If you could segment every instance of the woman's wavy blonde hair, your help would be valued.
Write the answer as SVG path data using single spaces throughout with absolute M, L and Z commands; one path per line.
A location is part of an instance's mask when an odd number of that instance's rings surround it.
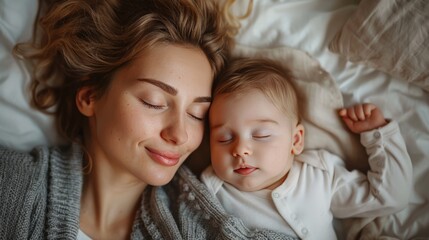
M 35 39 L 34 43 L 19 44 L 14 48 L 17 55 L 32 61 L 35 71 L 30 87 L 32 95 L 32 104 L 38 109 L 45 112 L 54 114 L 58 132 L 69 141 L 79 141 L 86 123 L 86 119 L 77 109 L 75 99 L 77 91 L 83 87 L 91 87 L 96 92 L 96 97 L 100 97 L 108 87 L 113 74 L 120 68 L 132 61 L 145 49 L 160 43 L 195 46 L 199 48 L 206 54 L 214 73 L 214 78 L 224 66 L 233 43 L 233 35 L 236 31 L 237 26 L 230 25 L 232 15 L 214 0 L 55 0 L 47 0 L 40 2 L 38 27 L 42 32 L 35 32 Z M 225 6 L 232 1 L 226 1 Z

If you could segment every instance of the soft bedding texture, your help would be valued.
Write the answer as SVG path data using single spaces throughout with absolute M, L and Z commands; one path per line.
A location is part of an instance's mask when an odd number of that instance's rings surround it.
M 392 75 L 376 69 L 370 64 L 349 61 L 343 54 L 334 53 L 329 49 L 329 45 L 337 34 L 344 30 L 348 22 L 360 8 L 359 0 L 255 0 L 251 15 L 240 22 L 242 27 L 237 37 L 238 44 L 234 54 L 251 56 L 258 55 L 276 59 L 291 67 L 296 76 L 299 90 L 305 96 L 302 100 L 304 111 L 304 123 L 307 128 L 306 148 L 325 148 L 342 157 L 348 166 L 365 169 L 367 161 L 355 136 L 346 131 L 335 111 L 340 107 L 362 102 L 373 102 L 382 109 L 386 117 L 395 119 L 399 125 L 413 163 L 414 181 L 414 190 L 407 208 L 395 214 L 375 219 L 351 219 L 342 222 L 344 226 L 338 228 L 339 239 L 352 239 L 376 236 L 387 239 L 427 239 L 429 235 L 429 193 L 426 186 L 429 182 L 429 93 L 418 84 L 410 84 L 408 79 Z M 27 65 L 13 56 L 12 49 L 17 42 L 26 41 L 31 38 L 33 23 L 37 9 L 37 1 L 27 0 L 18 1 L 10 0 L 0 0 L 0 144 L 26 152 L 37 145 L 53 145 L 59 143 L 51 118 L 36 111 L 29 106 L 28 86 L 31 70 Z M 209 162 L 207 145 L 203 145 L 188 163 L 199 171 Z M 246 7 L 248 0 L 241 0 L 236 3 L 236 11 L 242 13 Z M 409 49 L 394 43 L 390 48 L 408 54 L 412 54 Z M 423 46 L 418 52 L 428 51 L 428 46 Z M 370 1 L 361 0 L 360 5 Z M 377 40 L 374 45 L 382 43 Z
M 1 0 L 0 3 L 0 144 L 6 146 L 23 151 L 30 151 L 34 146 L 58 143 L 59 139 L 55 133 L 51 117 L 33 109 L 29 104 L 30 97 L 29 92 L 28 85 L 30 81 L 31 67 L 15 57 L 12 52 L 14 45 L 20 42 L 30 41 L 33 33 L 33 23 L 37 13 L 38 1 L 28 0 L 19 1 L 9 0 Z
M 334 37 L 329 46 L 329 49 L 346 57 L 350 61 L 363 63 L 373 67 L 421 87 L 429 92 L 429 1 L 425 0 L 391 0 L 387 1 L 379 0 L 362 0 L 354 13 L 347 21 L 340 31 Z

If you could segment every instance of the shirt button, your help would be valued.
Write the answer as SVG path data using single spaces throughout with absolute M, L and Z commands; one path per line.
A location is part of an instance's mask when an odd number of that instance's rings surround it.
M 274 193 L 273 194 L 274 199 L 275 198 L 279 198 L 280 196 L 280 194 L 276 192 Z
M 308 232 L 307 228 L 302 228 L 301 231 L 302 234 L 306 235 Z
M 381 136 L 380 132 L 376 131 L 377 132 L 374 132 L 373 136 L 377 139 L 379 139 Z
M 296 221 L 298 219 L 297 214 L 294 213 L 291 215 L 292 219 Z

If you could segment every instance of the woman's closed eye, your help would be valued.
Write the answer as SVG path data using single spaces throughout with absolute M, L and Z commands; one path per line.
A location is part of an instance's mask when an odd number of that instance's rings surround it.
M 163 109 L 167 106 L 166 105 L 160 104 L 155 104 L 151 103 L 148 101 L 141 99 L 140 99 L 144 106 L 145 106 L 151 109 Z
M 187 113 L 191 119 L 201 122 L 203 122 L 206 118 L 208 112 L 209 104 L 210 103 L 195 103 L 197 104 L 193 104 L 187 109 Z
M 200 116 L 202 117 L 195 115 L 197 114 L 194 114 L 188 113 L 189 116 L 194 119 L 198 121 L 204 121 L 205 117 L 206 116 Z

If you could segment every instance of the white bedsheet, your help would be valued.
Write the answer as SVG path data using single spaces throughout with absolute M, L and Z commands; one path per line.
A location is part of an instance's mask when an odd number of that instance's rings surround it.
M 263 49 L 289 46 L 306 52 L 319 61 L 321 66 L 329 73 L 336 82 L 342 94 L 345 107 L 360 102 L 372 102 L 378 105 L 383 111 L 386 117 L 395 119 L 399 125 L 413 163 L 414 177 L 414 192 L 406 209 L 396 214 L 384 218 L 380 218 L 368 225 L 365 231 L 375 232 L 380 231 L 382 236 L 400 239 L 429 239 L 429 177 L 429 94 L 418 87 L 366 66 L 349 62 L 342 57 L 332 53 L 328 49 L 329 42 L 356 8 L 358 0 L 255 0 L 252 14 L 247 18 L 241 21 L 242 28 L 237 37 L 238 44 L 246 46 Z M 243 11 L 237 9 L 244 9 L 248 1 L 244 0 L 236 2 L 237 12 Z M 365 221 L 355 220 L 356 227 L 360 227 Z
M 55 131 L 52 131 L 53 127 L 52 118 L 42 113 L 31 108 L 29 104 L 29 92 L 28 85 L 30 81 L 30 75 L 32 70 L 23 62 L 13 56 L 12 51 L 14 45 L 19 42 L 30 41 L 32 36 L 33 23 L 36 16 L 38 5 L 38 1 L 30 0 L 0 0 L 0 144 L 23 151 L 27 151 L 38 145 L 51 145 L 59 141 Z

